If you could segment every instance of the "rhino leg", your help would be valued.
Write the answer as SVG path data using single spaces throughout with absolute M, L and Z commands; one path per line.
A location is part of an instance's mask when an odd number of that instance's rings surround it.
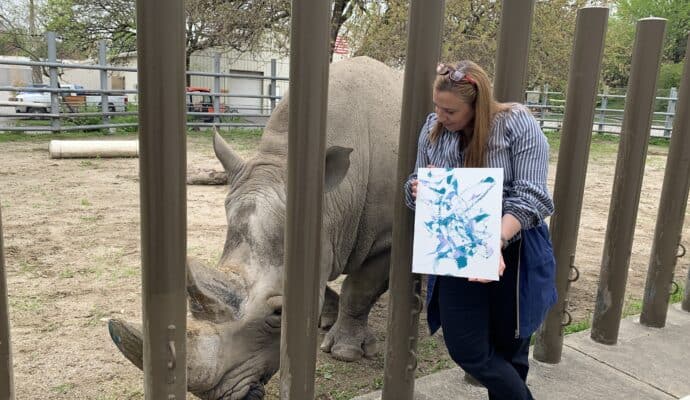
M 366 357 L 373 357 L 376 353 L 376 340 L 368 325 L 368 316 L 372 307 L 380 296 L 387 288 L 390 257 L 390 251 L 388 250 L 369 259 L 356 271 L 348 275 L 343 284 L 340 297 L 338 318 L 323 340 L 321 347 L 323 351 L 328 352 L 336 359 L 344 361 L 354 361 Z
M 335 323 L 337 319 L 338 315 L 339 300 L 339 296 L 334 290 L 327 286 L 326 285 L 324 304 L 321 313 L 319 327 L 326 330 L 331 328 Z

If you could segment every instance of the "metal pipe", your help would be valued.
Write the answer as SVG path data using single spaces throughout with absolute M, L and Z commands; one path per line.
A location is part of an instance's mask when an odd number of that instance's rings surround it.
M 107 60 L 106 56 L 107 50 L 105 41 L 101 40 L 99 43 L 99 65 L 104 68 L 99 70 L 100 80 L 100 90 L 104 91 L 101 95 L 101 112 L 106 113 L 109 111 L 108 96 L 105 92 L 108 88 L 107 77 Z M 109 123 L 110 118 L 106 114 L 102 114 L 102 124 L 105 125 Z
M 0 400 L 15 400 L 15 395 L 13 377 L 13 366 L 11 350 L 10 326 L 8 304 L 8 296 L 6 279 L 3 236 L 1 205 L 0 208 Z
M 143 350 L 144 390 L 146 399 L 182 400 L 186 398 L 186 256 L 186 138 L 185 117 L 184 8 L 182 0 L 137 0 L 137 45 L 139 61 L 139 126 L 142 264 Z
M 420 296 L 420 277 L 411 273 L 414 216 L 404 204 L 403 184 L 415 164 L 419 129 L 432 108 L 432 84 L 435 77 L 435 65 L 440 56 L 441 38 L 444 10 L 444 0 L 412 0 L 410 6 L 407 57 L 404 80 L 397 171 L 397 188 L 395 200 L 389 287 L 390 293 L 387 326 L 387 341 L 382 400 L 413 400 L 418 320 L 423 301 Z
M 325 147 L 326 116 L 328 92 L 330 3 L 322 0 L 292 0 L 290 75 L 290 98 L 288 136 L 288 157 L 286 223 L 285 239 L 284 298 L 282 318 L 280 371 L 281 385 L 281 399 L 306 400 L 314 398 L 314 384 L 319 315 L 320 281 L 320 263 Z
M 550 229 L 557 267 L 556 284 L 558 292 L 558 301 L 551 309 L 545 321 L 537 333 L 533 357 L 541 362 L 556 363 L 560 362 L 563 344 L 563 315 L 565 311 L 570 283 L 571 261 L 575 254 L 582 206 L 595 105 L 606 31 L 609 9 L 604 7 L 588 7 L 578 10 L 572 57 L 570 67 L 568 88 L 555 183 L 554 198 L 555 212 L 550 221 Z
M 655 327 L 661 327 L 665 326 L 669 300 L 669 293 L 677 260 L 678 247 L 680 243 L 690 184 L 690 41 L 688 41 L 686 53 L 686 57 L 678 99 L 677 115 L 674 121 L 661 196 L 659 209 L 650 259 L 644 295 L 640 322 L 644 325 Z
M 499 41 L 498 45 L 494 78 L 494 95 L 497 100 L 503 102 L 524 102 L 525 90 L 528 67 L 528 58 L 532 21 L 536 0 L 503 0 L 501 16 Z
M 690 313 L 690 271 L 688 271 L 688 276 L 686 280 L 685 281 L 685 292 L 683 295 L 683 301 L 681 304 L 681 308 L 686 311 Z
M 276 59 L 271 59 L 270 67 L 271 71 L 271 80 L 269 84 L 270 108 L 271 112 L 275 109 L 276 101 L 277 86 L 277 81 L 275 78 L 277 74 L 277 63 Z
M 56 44 L 56 36 L 55 32 L 46 32 L 48 58 L 50 62 L 56 62 L 57 53 Z M 59 98 L 57 92 L 50 92 L 51 104 L 51 113 L 56 114 L 60 114 Z M 57 88 L 59 85 L 57 68 L 53 67 L 49 67 L 50 88 Z M 60 125 L 60 118 L 51 118 L 51 125 L 53 129 L 59 131 Z
M 220 123 L 220 118 L 218 114 L 220 111 L 220 99 L 217 95 L 212 97 L 213 102 L 214 114 L 214 123 Z M 221 70 L 221 56 L 219 52 L 214 54 L 213 62 L 214 72 L 220 74 Z M 213 90 L 216 94 L 220 92 L 221 83 L 219 75 L 213 78 Z
M 638 21 L 632 59 L 632 64 L 624 115 L 613 187 L 599 283 L 591 333 L 591 337 L 594 341 L 605 344 L 615 344 L 618 338 L 634 232 L 636 221 L 651 124 L 655 93 L 666 21 L 660 18 L 646 18 Z

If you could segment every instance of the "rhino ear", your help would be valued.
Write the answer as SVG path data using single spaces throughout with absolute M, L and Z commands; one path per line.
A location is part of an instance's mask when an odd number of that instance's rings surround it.
M 332 146 L 327 149 L 325 159 L 325 169 L 324 192 L 328 193 L 333 190 L 342 182 L 348 171 L 350 164 L 349 155 L 354 149 L 337 146 Z
M 229 178 L 233 177 L 240 171 L 244 164 L 244 162 L 239 155 L 236 154 L 220 134 L 217 127 L 214 127 L 215 132 L 213 141 L 214 151 L 217 157 L 223 166 Z
M 224 276 L 218 271 L 207 268 L 197 261 L 192 259 L 187 259 L 186 288 L 189 299 L 189 304 L 190 310 L 193 316 L 198 319 L 219 322 L 225 322 L 236 319 L 236 311 L 225 301 L 228 299 L 236 299 L 236 295 L 231 291 L 227 284 L 228 278 Z

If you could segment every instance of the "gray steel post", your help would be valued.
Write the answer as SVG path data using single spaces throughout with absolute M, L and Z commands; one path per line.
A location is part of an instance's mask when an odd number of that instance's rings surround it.
M 622 313 L 630 257 L 632 246 L 651 125 L 654 100 L 666 20 L 658 18 L 646 18 L 638 21 L 632 59 L 632 64 L 626 101 L 611 201 L 596 302 L 591 332 L 592 339 L 602 344 L 616 344 Z
M 661 196 L 644 295 L 640 322 L 645 325 L 655 327 L 663 327 L 666 321 L 669 299 L 669 294 L 677 260 L 678 247 L 680 243 L 690 184 L 690 41 L 688 41 L 685 64 L 678 99 L 678 112 L 674 121 Z
M 139 99 L 139 118 L 142 267 L 143 347 L 144 390 L 146 399 L 185 400 L 187 391 L 186 376 L 186 186 L 185 59 L 184 11 L 183 0 L 138 0 L 136 5 L 137 13 L 137 32 Z
M 322 212 L 327 111 L 329 61 L 329 38 L 330 2 L 319 0 L 292 0 L 290 72 L 290 98 L 288 135 L 288 166 L 285 247 L 285 265 L 283 278 L 284 298 L 282 318 L 280 371 L 281 385 L 281 399 L 304 400 L 314 399 L 314 384 L 319 315 Z
M 271 79 L 269 87 L 269 95 L 271 96 L 270 101 L 270 108 L 271 112 L 274 110 L 276 103 L 275 97 L 277 92 L 277 80 L 275 79 L 277 75 L 277 63 L 276 59 L 271 59 Z
M 53 63 L 57 63 L 56 35 L 55 32 L 47 32 L 46 35 L 48 50 L 48 62 Z M 61 94 L 55 92 L 51 92 L 51 114 L 60 114 L 60 108 L 59 99 Z M 57 67 L 51 66 L 49 69 L 50 87 L 54 89 L 59 87 Z M 60 130 L 60 121 L 59 116 L 51 117 L 51 125 L 53 132 Z
M 390 290 L 384 377 L 382 400 L 413 400 L 413 395 L 416 364 L 416 351 L 419 313 L 423 305 L 423 300 L 420 295 L 421 278 L 411 273 L 414 216 L 404 204 L 403 184 L 415 165 L 419 130 L 432 107 L 432 85 L 435 78 L 435 67 L 440 54 L 444 9 L 444 0 L 412 0 L 410 6 L 407 57 L 404 79 L 397 171 L 397 190 L 395 199 L 389 289 Z
M 536 0 L 503 0 L 502 7 L 499 39 L 494 80 L 494 93 L 496 100 L 504 102 L 524 102 L 525 89 L 528 67 L 528 58 L 532 21 Z
M 99 43 L 99 66 L 103 68 L 99 71 L 100 77 L 100 89 L 104 91 L 108 89 L 107 74 L 107 61 L 106 56 L 107 50 L 105 41 L 101 40 Z M 101 96 L 101 112 L 104 113 L 102 116 L 102 125 L 108 125 L 110 117 L 105 114 L 106 113 L 109 111 L 108 99 L 108 94 L 102 91 Z M 104 132 L 109 132 L 109 130 L 104 128 Z
M 220 113 L 220 96 L 213 96 L 214 120 L 215 124 L 220 122 L 220 118 L 217 113 Z M 214 54 L 213 62 L 214 74 L 220 74 L 221 70 L 221 57 L 219 53 Z M 220 76 L 217 75 L 213 77 L 214 81 L 213 86 L 213 93 L 220 93 L 221 87 Z
M 669 137 L 672 132 L 672 128 L 671 130 L 673 124 L 676 107 L 676 103 L 678 99 L 678 94 L 676 88 L 672 87 L 670 90 L 668 103 L 667 106 L 667 114 L 665 117 L 665 121 L 664 136 Z
M 8 306 L 8 298 L 5 268 L 4 250 L 1 207 L 0 206 L 0 400 L 14 400 L 15 396 L 13 378 L 13 366 L 11 350 L 9 313 Z
M 606 118 L 606 112 L 608 100 L 609 88 L 608 86 L 605 86 L 602 95 L 600 115 L 598 128 L 598 132 L 604 132 L 605 128 Z
M 556 175 L 554 195 L 555 212 L 550 221 L 550 229 L 557 267 L 556 284 L 558 292 L 558 301 L 551 309 L 538 333 L 533 357 L 541 362 L 560 363 L 563 343 L 563 320 L 566 312 L 572 265 L 576 248 L 583 198 L 591 137 L 597 97 L 597 90 L 609 10 L 602 7 L 587 7 L 578 11 L 566 102 Z
M 688 312 L 690 312 L 690 270 L 686 279 L 683 300 L 681 305 L 682 309 Z
M 544 123 L 544 119 L 546 100 L 546 91 L 543 85 L 539 89 L 540 93 L 539 94 L 539 103 L 541 107 L 539 110 L 539 116 L 540 120 L 539 121 L 540 125 L 543 129 Z

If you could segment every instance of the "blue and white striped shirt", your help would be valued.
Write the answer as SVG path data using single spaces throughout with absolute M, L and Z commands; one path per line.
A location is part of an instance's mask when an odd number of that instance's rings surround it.
M 521 223 L 522 229 L 528 229 L 538 225 L 555 210 L 548 191 L 547 184 L 549 149 L 548 143 L 538 123 L 527 108 L 520 104 L 514 104 L 510 109 L 496 114 L 492 122 L 490 136 L 487 144 L 486 167 L 502 168 L 504 172 L 503 195 L 503 214 L 511 214 Z M 426 167 L 430 164 L 436 167 L 453 168 L 461 167 L 464 162 L 464 155 L 460 149 L 461 133 L 444 130 L 435 143 L 431 143 L 429 136 L 437 121 L 436 113 L 430 113 L 420 132 L 415 170 L 405 183 L 405 201 L 408 207 L 414 210 L 415 206 L 410 187 L 411 181 L 417 178 L 417 169 Z

